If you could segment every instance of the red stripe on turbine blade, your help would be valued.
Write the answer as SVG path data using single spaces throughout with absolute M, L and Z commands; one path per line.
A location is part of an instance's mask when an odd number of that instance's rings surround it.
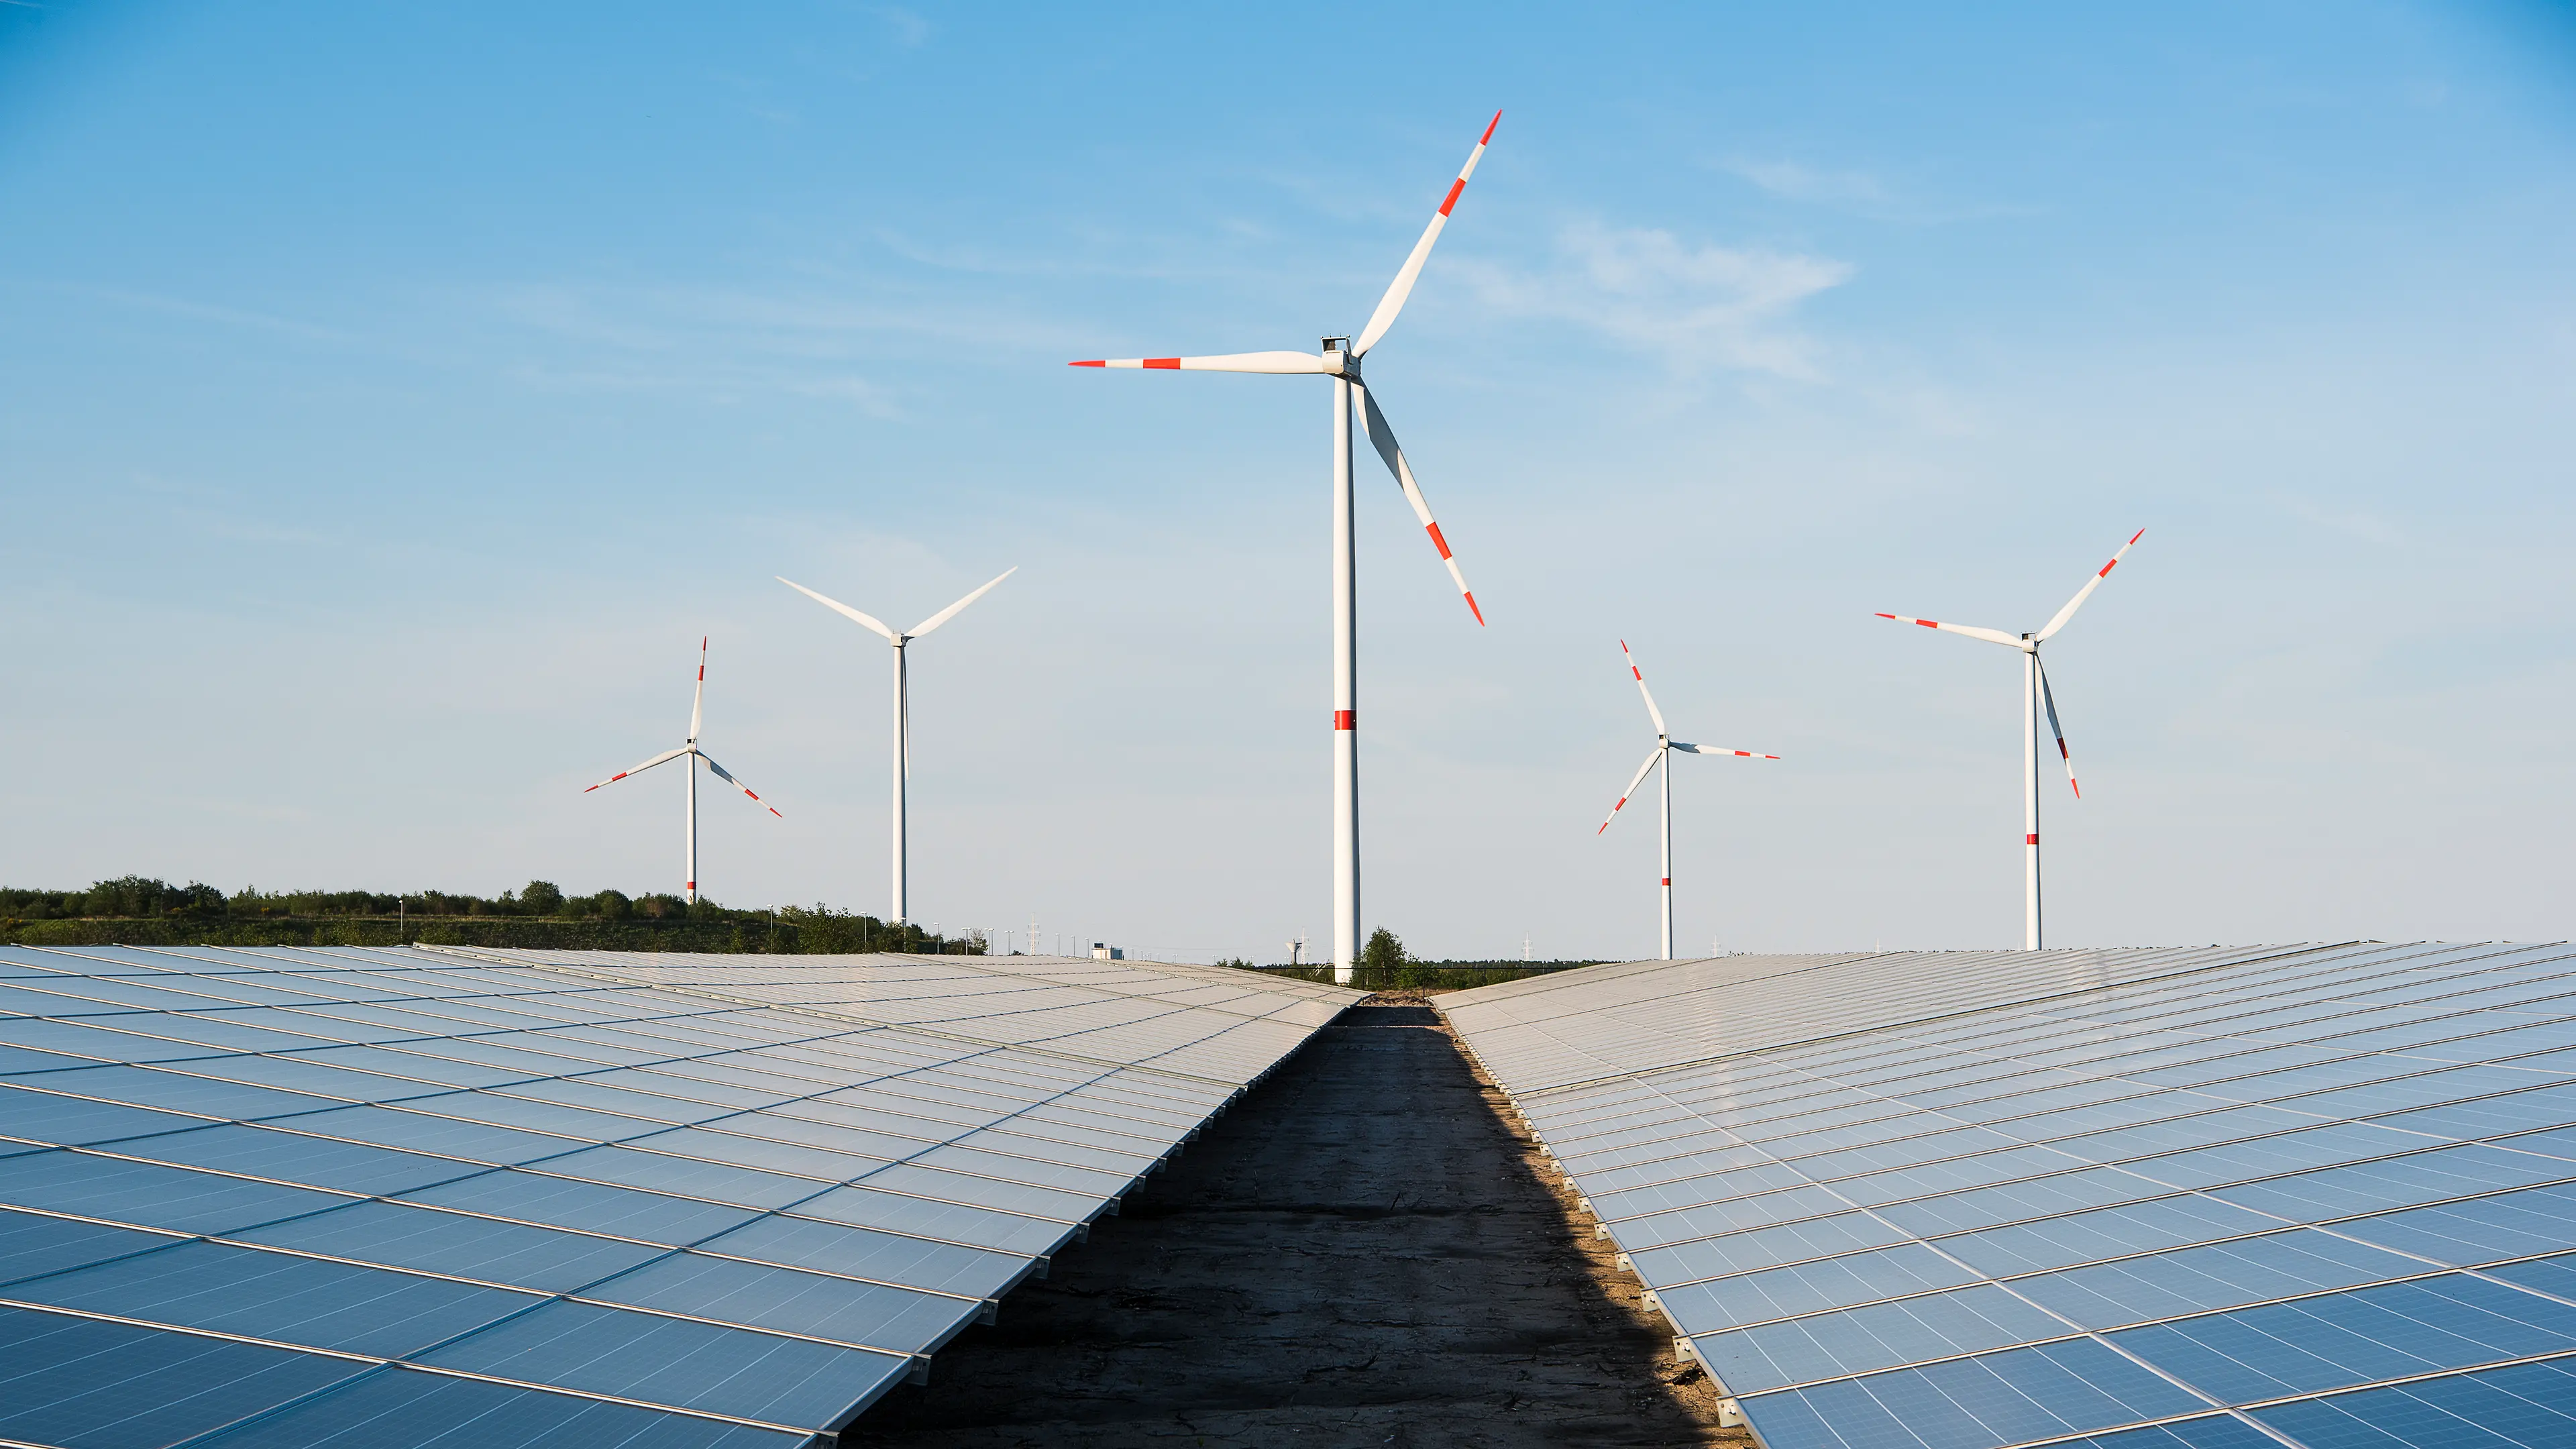
M 1898 616 L 1883 612 L 1877 612 L 1874 616 L 1893 620 L 1897 620 Z
M 2070 775 L 2070 785 L 2073 789 L 2078 799 L 2080 799 L 2080 786 L 2074 778 Z
M 1069 362 L 1067 366 L 1082 367 L 1105 367 L 1105 360 L 1079 360 Z
M 774 808 L 776 807 L 768 807 L 773 815 L 783 819 L 783 815 Z
M 1462 193 L 1465 182 L 1463 178 L 1453 182 L 1452 188 L 1438 209 L 1439 215 L 1447 217 Z
M 1912 621 L 1918 625 L 1924 627 L 1930 627 L 1938 629 L 1939 625 L 1938 621 L 1934 621 L 1922 619 L 1917 619 Z
M 2115 559 L 2105 564 L 2097 573 L 2097 577 L 2105 577 L 2115 566 L 2118 561 L 2115 557 Z
M 1471 591 L 1462 590 L 1462 595 L 1481 628 L 1485 626 L 1486 622 L 1482 616 L 1480 607 L 1476 604 Z
M 2057 742 L 2060 744 L 2062 760 L 2071 760 L 2067 747 L 2064 741 L 2061 739 Z
M 1334 712 L 1333 719 L 1335 731 L 1355 730 L 1355 710 L 1339 710 Z
M 1451 558 L 1451 551 L 1436 521 L 1425 526 L 1441 557 L 1445 560 Z
M 1498 125 L 1501 112 L 1498 110 L 1478 144 L 1482 146 L 1488 144 L 1495 129 Z
M 2143 536 L 2143 528 L 2133 535 L 2129 543 L 2133 546 L 2136 541 Z
M 1141 365 L 1145 368 L 1154 369 L 1177 370 L 1180 366 L 1180 358 L 1151 358 L 1143 359 Z

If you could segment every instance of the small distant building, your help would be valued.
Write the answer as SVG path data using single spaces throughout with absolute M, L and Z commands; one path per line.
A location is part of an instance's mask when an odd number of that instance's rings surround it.
M 1098 942 L 1093 942 L 1091 949 L 1092 958 L 1098 960 L 1124 960 L 1123 949 Z

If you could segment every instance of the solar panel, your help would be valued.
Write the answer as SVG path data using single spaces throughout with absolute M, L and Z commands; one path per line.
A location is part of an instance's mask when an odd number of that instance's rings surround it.
M 1200 1127 L 1362 993 L 1214 968 L 1021 958 L 652 956 L 441 949 L 97 949 L 0 948 L 0 1439 L 101 1449 L 178 1443 L 302 1445 L 345 1434 L 391 1445 L 590 1443 L 672 1447 L 796 1444 L 846 1424 L 1167 1161 Z
M 1980 1449 L 2011 1444 L 2183 1449 L 2576 1444 L 2576 953 L 2565 946 L 2367 944 L 2325 947 L 1764 957 L 1617 964 L 1485 987 L 1439 999 L 1470 1051 L 1510 1097 L 1661 1310 L 1770 1449 Z

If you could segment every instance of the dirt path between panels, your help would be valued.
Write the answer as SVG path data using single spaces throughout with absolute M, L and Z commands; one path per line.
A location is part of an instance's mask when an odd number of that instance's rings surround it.
M 1202 1135 L 1181 1158 L 1055 1260 L 1050 1280 L 1026 1284 L 1002 1303 L 998 1325 L 970 1330 L 934 1359 L 929 1387 L 897 1389 L 842 1436 L 843 1444 L 874 1446 L 1505 1446 L 1745 1444 L 1741 1431 L 1715 1430 L 1716 1396 L 1695 1366 L 1675 1359 L 1663 1320 L 1640 1305 L 1635 1285 L 1541 1164 L 1533 1142 L 1496 1110 L 1502 1102 L 1418 993 L 1385 993 L 1352 1010 Z

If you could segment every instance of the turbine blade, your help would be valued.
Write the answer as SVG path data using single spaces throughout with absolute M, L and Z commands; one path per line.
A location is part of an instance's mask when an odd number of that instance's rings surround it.
M 920 624 L 908 634 L 910 638 L 917 638 L 927 634 L 953 617 L 1017 570 L 1014 566 Z
M 663 753 L 584 789 L 587 793 L 691 753 L 690 747 L 684 746 Z
M 1266 351 L 1239 354 L 1207 356 L 1086 360 L 1070 362 L 1068 366 L 1122 369 L 1189 370 L 1277 374 L 1317 374 L 1326 371 L 1321 355 L 1287 351 Z
M 771 806 L 746 785 L 734 776 L 712 758 L 700 752 L 699 758 L 703 759 L 712 773 L 735 787 L 756 803 L 760 803 L 775 816 L 783 817 L 775 807 Z
M 2046 641 L 2067 623 L 2108 574 L 2143 535 L 2142 528 L 2098 570 L 2036 636 L 2038 641 Z
M 1711 745 L 1693 744 L 1675 741 L 1670 743 L 1670 748 L 1696 754 L 1778 760 L 1780 756 Z
M 2071 762 L 2071 758 L 2043 664 L 2036 669 L 2045 710 L 2053 734 L 2059 747 L 2069 777 L 2070 785 L 2079 800 L 2081 794 Z
M 1989 629 L 1878 612 L 1876 617 L 1964 635 L 2020 649 L 2024 642 L 2014 635 Z
M 702 635 L 702 651 L 693 700 L 692 717 L 687 738 L 692 744 L 698 738 L 701 729 L 703 696 L 708 639 Z
M 1605 832 L 1611 822 L 1662 759 L 1665 751 L 1660 741 L 1620 796 L 1596 833 L 1596 837 Z
M 874 617 L 779 576 L 779 581 L 887 638 L 890 642 L 897 637 L 892 630 Z
M 1354 356 L 1364 356 L 1389 329 L 1406 302 L 1422 268 L 1499 123 L 1499 110 L 1473 149 L 1448 192 L 1351 349 Z
M 1620 643 L 1625 658 L 1644 699 L 1651 718 L 1659 736 L 1668 736 L 1668 730 L 1662 716 L 1642 678 L 1642 674 L 1623 638 Z
M 1353 389 L 1360 396 L 1362 429 L 1399 484 L 1480 626 L 1486 623 L 1459 566 L 1416 481 L 1389 424 L 1368 389 L 1354 380 Z

